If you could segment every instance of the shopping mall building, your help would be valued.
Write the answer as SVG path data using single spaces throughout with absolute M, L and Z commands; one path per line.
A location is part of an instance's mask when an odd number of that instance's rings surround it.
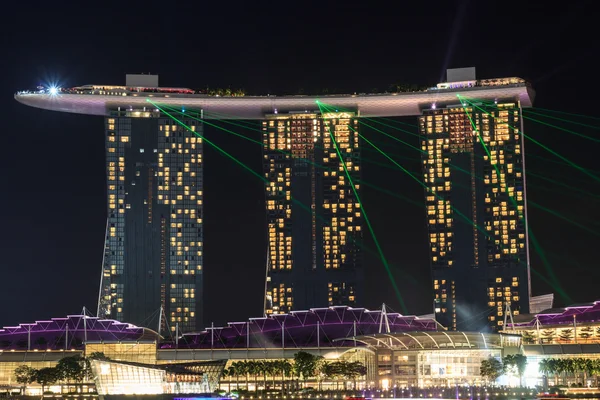
M 37 369 L 54 366 L 64 357 L 102 352 L 110 361 L 92 360 L 91 365 L 93 383 L 62 386 L 63 391 L 96 392 L 101 395 L 124 394 L 203 393 L 238 387 L 253 390 L 277 389 L 282 383 L 279 376 L 244 379 L 223 374 L 224 369 L 239 360 L 292 360 L 297 352 L 303 351 L 322 356 L 328 361 L 359 361 L 367 367 L 367 374 L 356 381 L 357 388 L 377 388 L 447 386 L 484 383 L 480 375 L 481 361 L 490 357 L 500 358 L 508 354 L 524 353 L 529 361 L 524 382 L 531 387 L 542 382 L 537 363 L 542 359 L 572 357 L 597 358 L 600 353 L 600 301 L 588 304 L 549 310 L 533 315 L 517 315 L 504 333 L 484 333 L 449 331 L 442 329 L 432 318 L 400 315 L 383 310 L 372 311 L 361 308 L 337 307 L 313 309 L 231 323 L 196 333 L 190 333 L 171 339 L 162 337 L 151 329 L 89 316 L 75 315 L 0 329 L 0 392 L 20 391 L 22 387 L 16 380 L 14 370 L 24 364 Z M 344 379 L 319 379 L 319 388 L 336 389 Z M 26 389 L 31 394 L 40 394 L 42 388 L 33 384 Z M 309 380 L 308 386 L 316 386 L 318 382 Z M 50 391 L 60 391 L 61 387 L 55 386 Z

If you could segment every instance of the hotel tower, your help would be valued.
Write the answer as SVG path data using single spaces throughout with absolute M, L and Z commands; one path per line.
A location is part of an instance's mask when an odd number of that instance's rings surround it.
M 454 104 L 426 109 L 419 118 L 424 182 L 426 186 L 426 209 L 436 320 L 450 330 L 501 330 L 509 314 L 529 313 L 530 286 L 527 230 L 524 146 L 521 107 L 519 101 L 481 101 L 458 97 Z M 470 82 L 469 78 L 453 78 L 449 76 L 447 81 L 459 83 Z M 493 83 L 481 80 L 479 84 Z
M 268 237 L 265 314 L 276 314 L 327 306 L 361 304 L 362 299 L 362 211 L 354 191 L 360 191 L 360 153 L 357 115 L 352 112 L 291 112 L 266 115 L 262 123 L 264 172 L 266 180 L 266 198 Z M 336 144 L 341 155 L 337 153 Z
M 141 326 L 157 327 L 160 320 L 160 331 L 169 330 L 183 332 L 203 329 L 202 313 L 203 249 L 202 173 L 203 169 L 202 140 L 168 117 L 153 109 L 149 107 L 129 110 L 113 109 L 105 119 L 105 140 L 108 203 L 107 208 L 108 216 L 99 299 L 98 316 L 132 323 Z M 178 117 L 192 130 L 202 134 L 202 124 L 196 120 Z M 156 82 L 147 86 L 159 86 Z

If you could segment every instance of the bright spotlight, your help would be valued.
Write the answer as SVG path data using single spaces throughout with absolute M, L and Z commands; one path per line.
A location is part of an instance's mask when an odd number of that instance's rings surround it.
M 435 109 L 434 110 L 436 109 L 436 105 L 434 102 L 431 107 L 431 109 Z
M 54 87 L 50 87 L 49 90 L 50 95 L 54 95 L 53 96 L 58 94 L 59 90 L 58 88 L 53 86 Z

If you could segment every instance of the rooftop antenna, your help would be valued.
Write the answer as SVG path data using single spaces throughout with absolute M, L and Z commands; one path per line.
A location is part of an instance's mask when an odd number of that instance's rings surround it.
M 163 306 L 161 303 L 159 314 L 158 324 L 158 328 L 157 331 L 160 336 L 161 333 L 162 321 L 163 311 L 164 313 Z
M 106 239 L 108 235 L 109 222 L 107 218 L 105 233 L 105 245 L 103 249 L 103 253 L 101 271 L 101 275 L 99 293 L 97 307 L 97 311 L 96 315 L 100 318 L 100 317 L 105 318 L 107 314 L 107 307 L 104 306 L 105 300 L 103 295 L 104 279 L 105 260 L 106 254 Z M 120 106 L 119 109 L 120 112 Z
M 514 332 L 514 322 L 512 313 L 511 308 L 511 302 L 506 300 L 505 305 L 505 309 L 504 320 L 503 325 L 504 323 L 504 329 L 507 330 L 507 321 L 508 317 L 510 319 L 511 327 L 511 331 Z
M 382 303 L 381 315 L 380 319 L 379 328 L 379 333 L 384 333 L 383 330 L 383 325 L 385 319 L 385 333 L 390 333 L 390 329 L 388 317 L 387 313 L 387 309 L 385 303 Z
M 269 246 L 267 246 L 266 253 L 266 262 L 265 279 L 264 294 L 263 313 L 263 317 L 267 317 L 267 308 L 269 305 L 272 309 L 272 304 L 273 303 L 269 304 L 269 300 L 270 300 L 267 296 L 268 284 L 269 270 L 270 264 L 270 260 L 269 258 L 270 254 L 269 250 L 270 250 Z
M 84 327 L 84 350 L 87 343 L 87 318 L 86 307 L 84 306 L 82 310 L 83 323 Z

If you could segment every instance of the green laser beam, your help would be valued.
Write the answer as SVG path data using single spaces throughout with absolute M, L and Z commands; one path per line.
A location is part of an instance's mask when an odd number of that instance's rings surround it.
M 573 220 L 555 211 L 528 200 L 528 203 L 534 207 L 542 210 L 582 229 L 596 235 L 596 232 Z M 264 146 L 263 142 L 253 139 L 221 127 L 217 127 L 220 129 L 254 143 Z M 395 169 L 385 164 L 367 158 L 351 156 L 354 159 L 359 159 L 370 164 L 377 165 L 386 168 Z M 180 114 L 202 122 L 206 122 L 201 119 L 192 117 L 190 112 L 185 112 L 173 107 L 164 107 L 172 109 Z M 582 190 L 557 181 L 554 183 L 565 186 L 573 190 L 580 191 L 590 196 L 596 197 L 600 197 L 591 193 Z M 377 186 L 368 184 L 367 182 L 361 181 L 361 183 L 371 187 L 376 190 L 386 193 L 386 190 Z M 471 174 L 471 172 L 449 163 L 450 167 L 466 174 Z M 321 169 L 332 170 L 324 166 L 306 159 L 306 161 Z M 237 123 L 231 124 L 262 133 L 264 132 L 255 128 L 246 127 Z M 410 199 L 404 196 L 397 196 L 405 201 L 412 204 Z M 291 156 L 291 152 L 275 149 L 278 151 Z M 540 178 L 554 182 L 553 180 L 540 176 Z M 483 180 L 483 177 L 474 176 L 479 180 Z M 537 176 L 529 171 L 528 175 Z M 208 125 L 217 126 L 215 125 L 207 122 Z M 377 152 L 374 148 L 369 150 Z M 547 190 L 552 189 L 543 188 Z M 394 129 L 394 127 L 388 126 Z M 360 135 L 365 139 L 364 136 Z
M 535 112 L 529 109 L 525 109 L 524 112 L 527 114 L 532 114 L 534 115 L 552 119 L 569 123 L 576 125 L 585 127 L 593 129 L 600 129 L 600 126 L 597 126 L 583 123 L 563 118 L 553 116 L 541 113 Z M 593 138 L 589 138 L 597 141 L 598 139 Z
M 592 119 L 596 120 L 600 120 L 600 118 L 598 117 L 591 116 L 582 114 L 579 114 L 550 109 L 538 107 L 533 107 L 533 109 L 538 110 L 560 114 L 567 115 L 575 116 L 579 117 Z
M 600 183 L 600 178 L 586 170 L 586 169 L 576 164 L 538 141 L 527 135 L 519 129 L 514 127 L 509 124 L 505 124 L 512 129 L 517 133 L 522 135 L 526 138 L 550 153 L 564 161 L 574 168 L 582 172 Z M 458 94 L 459 99 L 463 99 L 474 107 L 484 112 L 489 115 L 492 115 L 486 110 L 485 110 L 465 97 Z M 492 116 L 494 119 L 496 117 Z
M 237 133 L 207 122 L 208 121 L 188 116 L 190 115 L 175 109 L 177 112 L 187 116 L 193 119 L 200 121 L 209 125 L 244 138 L 260 144 L 264 146 L 262 142 L 257 141 L 238 134 Z M 359 241 L 353 238 L 355 237 L 350 237 L 350 241 L 351 240 L 358 246 L 364 250 L 379 257 L 380 257 L 380 253 L 377 253 L 370 249 Z M 305 205 L 293 198 L 292 197 L 292 201 L 299 205 L 308 212 L 312 212 L 309 207 Z M 259 176 L 264 183 L 269 181 L 261 175 L 260 176 L 252 170 L 251 171 L 254 175 Z M 327 225 L 327 221 L 322 216 L 318 216 L 320 220 L 325 222 Z M 200 136 L 197 132 L 190 131 L 199 136 Z M 311 163 L 318 167 L 319 165 L 315 163 Z M 212 145 L 217 146 L 215 144 L 207 142 Z M 246 167 L 244 168 L 248 169 L 250 168 L 244 165 Z M 204 140 L 208 140 L 205 137 Z M 280 151 L 285 153 L 285 151 Z M 383 261 L 387 262 L 386 260 Z M 364 209 L 363 212 L 364 215 Z
M 523 117 L 526 119 L 536 122 L 540 124 L 554 128 L 574 135 L 580 137 L 596 142 L 600 142 L 600 139 L 591 137 L 572 130 L 554 125 L 534 118 L 530 117 L 524 115 Z
M 568 222 L 584 230 L 597 236 L 600 236 L 600 234 L 599 233 L 580 224 L 576 222 L 571 220 L 564 216 L 552 210 L 542 206 L 529 200 L 528 199 L 528 203 L 555 216 Z
M 554 273 L 548 260 L 528 224 L 525 219 L 526 228 L 529 234 L 529 236 L 541 259 L 551 279 L 554 283 L 556 289 L 564 300 L 572 302 L 570 298 L 562 288 L 558 279 Z M 491 160 L 491 155 L 488 149 L 480 135 L 479 131 L 467 110 L 465 103 L 462 102 L 463 99 L 474 107 L 485 113 L 495 119 L 497 118 L 488 112 L 457 93 L 457 96 L 461 102 L 464 111 L 471 123 L 473 129 L 476 133 L 488 156 Z M 518 213 L 519 211 L 513 196 L 507 193 Z M 497 174 L 499 181 L 500 179 L 500 172 L 497 165 L 494 163 L 494 168 Z M 530 270 L 533 270 L 530 265 L 529 266 Z M 525 137 L 524 133 L 521 132 L 521 134 Z M 519 213 L 522 219 L 522 213 Z M 516 131 L 520 132 L 520 130 Z M 505 191 L 507 191 L 506 187 Z
M 230 131 L 229 132 L 233 134 L 244 138 L 255 142 L 262 145 L 263 143 L 259 141 L 256 141 L 252 139 L 246 137 L 242 135 L 237 134 L 236 132 Z M 367 186 L 375 186 L 373 185 L 369 185 L 365 182 L 361 182 L 361 183 L 366 185 Z M 244 128 L 250 129 L 252 129 L 241 125 L 238 125 Z M 214 126 L 220 129 L 226 129 L 216 126 L 215 124 Z M 206 122 L 205 120 L 201 122 Z M 391 193 L 392 192 L 388 193 L 391 194 Z M 184 115 L 186 115 L 185 113 Z M 210 123 L 209 125 L 211 125 Z M 379 189 L 381 189 L 380 187 Z
M 371 234 L 387 273 L 389 277 L 402 309 L 404 313 L 407 313 L 407 309 L 399 289 L 391 272 L 388 262 L 383 253 L 383 251 L 377 239 L 370 221 L 359 196 L 358 192 L 349 172 L 345 161 L 341 153 L 338 145 L 332 132 L 329 124 L 327 124 L 326 128 L 329 132 L 329 134 L 336 151 L 353 191 L 362 211 L 366 223 Z M 321 103 L 317 100 L 317 104 L 324 118 L 323 109 Z

